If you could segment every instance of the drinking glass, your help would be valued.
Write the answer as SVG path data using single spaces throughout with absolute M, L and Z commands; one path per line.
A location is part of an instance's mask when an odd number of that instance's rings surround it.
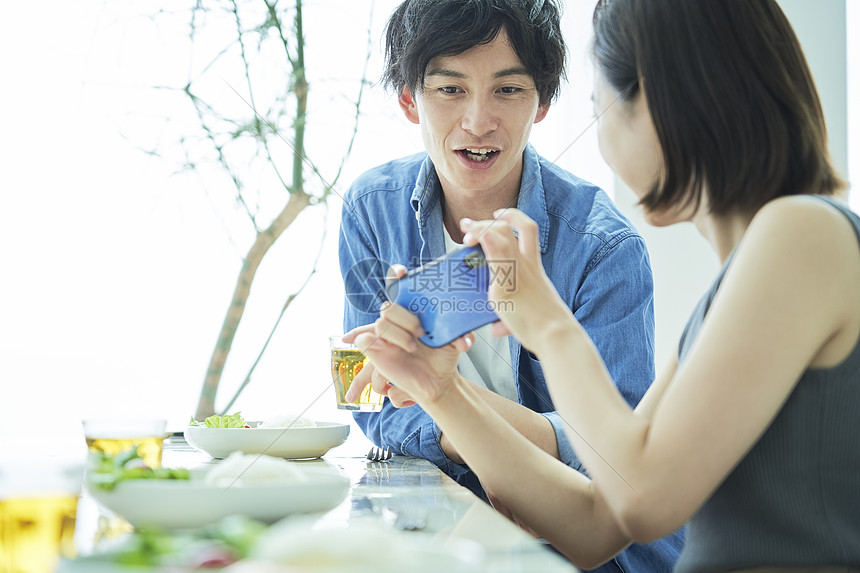
M 73 558 L 76 554 L 74 537 L 77 508 L 84 468 L 82 464 L 45 461 L 15 461 L 3 464 L 0 468 L 0 572 L 52 573 L 56 568 L 60 557 Z
M 348 402 L 345 396 L 356 375 L 361 371 L 367 360 L 364 355 L 355 345 L 343 342 L 342 337 L 338 335 L 329 337 L 330 345 L 332 378 L 334 383 L 338 408 L 346 410 L 369 412 L 381 411 L 384 397 L 373 391 L 369 383 L 356 402 Z
M 83 429 L 87 445 L 90 451 L 94 453 L 102 452 L 107 455 L 114 456 L 137 446 L 138 453 L 147 465 L 152 468 L 157 468 L 161 466 L 163 443 L 165 437 L 166 419 L 128 419 L 92 418 L 83 420 Z

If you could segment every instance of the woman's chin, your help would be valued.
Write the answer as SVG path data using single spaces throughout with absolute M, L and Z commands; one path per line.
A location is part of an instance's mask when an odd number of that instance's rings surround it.
M 643 218 L 650 226 L 659 227 L 666 227 L 682 221 L 679 218 L 663 211 L 650 211 L 643 208 Z

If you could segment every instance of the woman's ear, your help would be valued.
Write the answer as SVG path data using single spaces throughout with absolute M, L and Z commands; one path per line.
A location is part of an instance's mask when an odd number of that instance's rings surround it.
M 401 90 L 398 98 L 398 102 L 406 117 L 411 123 L 420 124 L 417 106 L 411 90 L 405 85 Z

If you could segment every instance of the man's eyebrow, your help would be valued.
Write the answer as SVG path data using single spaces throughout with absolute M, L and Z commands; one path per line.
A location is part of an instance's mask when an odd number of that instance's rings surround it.
M 427 77 L 434 76 L 450 77 L 451 78 L 463 79 L 467 78 L 466 74 L 452 70 L 444 68 L 435 68 L 427 71 L 426 75 Z
M 439 76 L 460 79 L 467 79 L 467 75 L 457 71 L 445 68 L 431 68 L 426 74 L 427 77 L 434 76 Z M 520 75 L 531 77 L 531 75 L 525 67 L 519 66 L 508 68 L 499 71 L 494 74 L 493 78 L 500 78 L 509 76 Z
M 495 73 L 493 78 L 498 78 L 515 75 L 524 75 L 530 77 L 532 76 L 525 67 L 521 66 L 516 66 L 514 67 L 508 68 Z

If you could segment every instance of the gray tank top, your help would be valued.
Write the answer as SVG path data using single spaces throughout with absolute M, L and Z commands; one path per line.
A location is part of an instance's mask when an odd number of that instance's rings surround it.
M 690 521 L 683 551 L 676 565 L 676 573 L 714 572 L 767 565 L 789 567 L 828 565 L 860 566 L 860 347 L 860 342 L 841 365 L 827 369 L 809 369 L 804 373 L 782 409 L 760 439 Z M 679 347 L 679 363 L 686 358 L 731 261 L 730 256 L 713 285 L 696 307 L 684 331 Z M 842 203 L 825 197 L 818 197 L 842 212 L 850 219 L 860 240 L 860 219 Z

